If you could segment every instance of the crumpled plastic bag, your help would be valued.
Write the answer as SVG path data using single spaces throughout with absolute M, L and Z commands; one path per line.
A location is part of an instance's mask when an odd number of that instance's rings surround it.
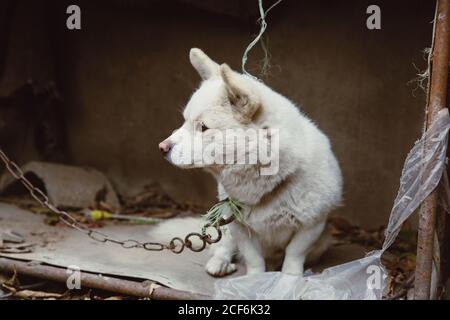
M 279 299 L 310 300 L 314 299 L 353 300 L 370 300 L 381 299 L 386 285 L 387 272 L 381 262 L 381 256 L 392 244 L 397 236 L 403 223 L 419 206 L 423 201 L 437 186 L 444 170 L 450 121 L 448 109 L 442 109 L 431 126 L 416 143 L 406 158 L 400 180 L 400 187 L 392 209 L 388 225 L 385 232 L 385 240 L 381 249 L 370 253 L 366 257 L 326 269 L 322 273 L 300 276 L 289 275 L 278 272 L 270 272 L 218 280 L 215 283 L 214 299 Z

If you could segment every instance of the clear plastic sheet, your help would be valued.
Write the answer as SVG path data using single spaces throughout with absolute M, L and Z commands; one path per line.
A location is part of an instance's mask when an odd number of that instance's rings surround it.
M 400 187 L 392 209 L 388 225 L 385 234 L 385 240 L 381 249 L 370 253 L 364 258 L 326 269 L 322 273 L 300 276 L 287 275 L 280 272 L 270 272 L 259 274 L 242 276 L 237 278 L 217 280 L 215 284 L 215 299 L 298 299 L 369 300 L 381 299 L 385 285 L 387 273 L 381 262 L 381 256 L 395 240 L 404 221 L 418 208 L 421 203 L 437 186 L 444 170 L 450 120 L 448 109 L 443 109 L 437 116 L 433 124 L 416 143 L 406 158 L 400 180 Z

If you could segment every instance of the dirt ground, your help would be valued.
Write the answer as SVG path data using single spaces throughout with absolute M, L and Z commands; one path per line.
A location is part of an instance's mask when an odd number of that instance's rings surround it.
M 7 272 L 9 273 L 0 273 L 0 299 L 29 299 L 72 300 L 112 300 L 143 299 L 111 292 L 84 287 L 80 290 L 68 290 L 66 284 L 52 281 L 46 281 L 20 274 Z M 362 256 L 366 253 L 381 247 L 384 236 L 384 226 L 368 230 L 351 224 L 346 219 L 339 216 L 332 216 L 328 219 L 333 238 L 333 245 L 317 265 L 312 267 L 314 272 L 319 271 L 325 267 L 338 264 L 355 259 Z M 412 293 L 413 278 L 415 265 L 416 232 L 405 227 L 400 233 L 395 243 L 383 256 L 383 263 L 389 271 L 385 299 L 407 299 Z M 127 198 L 121 197 L 122 209 L 121 214 L 151 218 L 165 219 L 177 216 L 187 216 L 206 211 L 208 209 L 185 203 L 179 203 L 163 192 L 156 185 L 148 187 L 137 196 Z M 38 206 L 35 201 L 25 196 L 17 197 L 1 198 L 1 201 L 16 205 L 33 212 L 37 215 L 45 215 L 45 224 L 56 228 L 64 228 L 56 215 Z M 104 221 L 80 214 L 80 210 L 72 208 L 71 213 L 81 222 L 89 226 L 100 229 L 106 224 L 111 222 L 118 225 L 129 223 L 121 221 Z M 108 211 L 104 204 L 99 203 L 96 209 Z

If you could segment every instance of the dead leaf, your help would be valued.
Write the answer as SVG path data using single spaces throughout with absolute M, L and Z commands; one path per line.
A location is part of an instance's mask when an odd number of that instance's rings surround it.
M 57 299 L 62 297 L 62 294 L 46 292 L 41 291 L 25 290 L 19 290 L 21 291 L 17 291 L 14 293 L 14 297 L 25 299 L 48 299 L 53 298 Z

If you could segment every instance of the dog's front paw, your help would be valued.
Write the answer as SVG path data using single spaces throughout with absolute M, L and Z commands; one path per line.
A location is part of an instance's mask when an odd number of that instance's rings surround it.
M 215 257 L 212 257 L 207 263 L 205 268 L 207 273 L 215 277 L 222 277 L 226 275 L 230 274 L 236 271 L 237 269 L 236 264 L 235 264 L 223 259 Z

